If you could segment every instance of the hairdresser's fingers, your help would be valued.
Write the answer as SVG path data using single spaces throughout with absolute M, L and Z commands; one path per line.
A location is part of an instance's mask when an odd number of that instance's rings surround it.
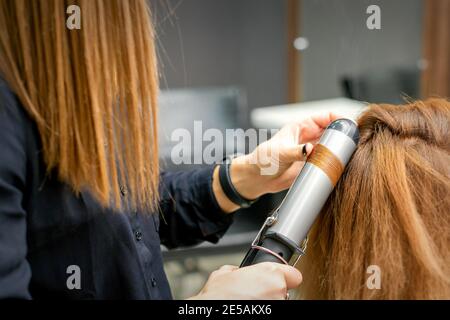
M 213 278 L 217 277 L 217 276 L 225 274 L 233 271 L 237 269 L 239 269 L 239 267 L 231 265 L 225 265 L 216 270 L 211 273 L 210 277 Z
M 300 172 L 304 165 L 304 162 L 299 161 L 295 161 L 297 162 L 292 163 L 290 167 L 280 176 L 280 181 L 278 182 L 282 185 L 280 187 L 282 191 L 283 190 L 289 188 L 292 184 Z M 274 191 L 277 192 L 278 190 Z
M 302 281 L 302 275 L 300 271 L 295 268 L 291 266 L 277 263 L 269 262 L 266 262 L 261 264 L 265 264 L 265 268 L 272 272 L 280 272 L 284 277 L 286 284 L 287 289 L 292 289 L 298 287 Z
M 311 118 L 318 127 L 324 129 L 328 126 L 331 122 L 340 118 L 342 118 L 342 115 L 333 112 L 329 112 L 327 113 L 317 114 L 312 116 Z
M 324 113 L 314 115 L 298 124 L 301 129 L 298 133 L 298 140 L 304 143 L 307 142 L 311 142 L 319 138 L 322 134 L 325 128 L 333 121 L 341 117 L 340 115 L 330 112 Z
M 292 289 L 297 287 L 301 284 L 302 280 L 302 276 L 301 272 L 297 269 L 291 266 L 285 265 L 280 265 L 281 271 L 283 272 L 286 282 L 286 284 L 288 289 Z
M 314 146 L 310 143 L 305 143 L 307 144 L 303 144 L 291 146 L 286 147 L 280 151 L 280 161 L 287 163 L 290 163 L 298 161 L 302 161 L 306 160 L 306 159 L 312 151 Z
M 218 269 L 222 271 L 228 271 L 226 272 L 233 271 L 239 269 L 239 267 L 238 266 L 230 265 L 224 265 Z

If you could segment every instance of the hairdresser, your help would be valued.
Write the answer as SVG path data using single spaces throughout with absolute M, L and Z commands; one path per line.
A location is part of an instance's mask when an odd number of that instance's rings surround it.
M 285 127 L 270 140 L 260 145 L 250 154 L 235 158 L 228 168 L 223 164 L 189 172 L 161 173 L 158 166 L 156 113 L 158 88 L 154 35 L 146 0 L 114 1 L 81 1 L 83 17 L 81 29 L 69 30 L 66 26 L 64 1 L 18 1 L 0 0 L 0 290 L 0 298 L 135 299 L 171 299 L 171 294 L 163 268 L 160 244 L 172 248 L 196 244 L 202 241 L 217 242 L 232 222 L 234 212 L 241 207 L 249 205 L 263 194 L 277 192 L 288 188 L 302 167 L 303 161 L 324 129 L 335 116 L 326 114 Z M 288 289 L 298 286 L 302 280 L 300 272 L 292 267 L 270 263 L 243 268 L 225 266 L 212 273 L 203 289 L 192 299 L 284 299 Z M 277 154 L 276 171 L 262 175 L 264 167 L 258 154 Z

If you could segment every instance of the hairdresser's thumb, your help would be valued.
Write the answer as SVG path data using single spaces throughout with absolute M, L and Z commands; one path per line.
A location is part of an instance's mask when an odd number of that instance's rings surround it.
M 264 274 L 272 274 L 277 273 L 283 276 L 287 289 L 290 289 L 298 287 L 302 281 L 302 275 L 300 271 L 293 266 L 272 262 L 263 262 L 245 268 L 248 270 L 252 269 L 254 270 L 258 270 L 259 273 Z
M 292 289 L 298 287 L 301 283 L 303 279 L 302 280 L 302 275 L 300 271 L 294 267 L 286 265 L 279 265 L 280 269 L 283 273 L 285 278 L 287 289 Z
M 311 143 L 305 143 L 307 144 L 302 144 L 288 147 L 282 151 L 284 155 L 283 160 L 287 162 L 304 161 L 305 161 L 308 155 L 312 152 L 313 146 Z

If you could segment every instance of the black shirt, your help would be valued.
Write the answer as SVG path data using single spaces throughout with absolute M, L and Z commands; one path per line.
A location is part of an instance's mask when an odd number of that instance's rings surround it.
M 205 240 L 217 242 L 231 223 L 232 217 L 220 211 L 212 190 L 212 177 L 213 167 L 187 172 L 161 174 L 160 201 L 160 213 L 124 212 L 119 213 L 100 206 L 90 194 L 85 192 L 77 197 L 68 185 L 56 179 L 54 175 L 46 173 L 39 136 L 36 126 L 4 82 L 0 78 L 0 298 L 127 299 L 171 299 L 171 294 L 164 271 L 160 247 L 161 243 L 170 248 L 195 244 Z M 124 188 L 123 196 L 126 201 L 127 194 Z M 75 285 L 79 279 L 80 289 Z

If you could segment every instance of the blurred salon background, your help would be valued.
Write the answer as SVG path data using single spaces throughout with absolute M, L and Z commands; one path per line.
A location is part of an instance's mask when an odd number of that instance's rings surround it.
M 279 128 L 285 123 L 301 119 L 322 110 L 332 110 L 355 118 L 367 103 L 400 103 L 406 99 L 425 98 L 431 96 L 450 97 L 450 0 L 189 0 L 150 0 L 156 25 L 162 90 L 160 98 L 160 147 L 162 167 L 166 170 L 184 170 L 201 164 L 174 165 L 170 158 L 174 143 L 171 139 L 172 131 L 178 128 L 185 128 L 194 134 L 194 121 L 202 121 L 202 129 L 215 128 L 224 132 L 228 128 Z M 175 298 L 185 298 L 198 292 L 210 272 L 224 264 L 239 264 L 265 218 L 281 201 L 283 193 L 263 197 L 249 209 L 242 210 L 235 214 L 235 223 L 217 245 L 205 243 L 195 247 L 164 252 L 165 266 Z M 231 154 L 241 151 L 224 144 L 224 153 Z M 379 26 L 372 18 L 376 11 L 371 5 L 379 7 Z M 192 157 L 199 151 L 188 145 Z

